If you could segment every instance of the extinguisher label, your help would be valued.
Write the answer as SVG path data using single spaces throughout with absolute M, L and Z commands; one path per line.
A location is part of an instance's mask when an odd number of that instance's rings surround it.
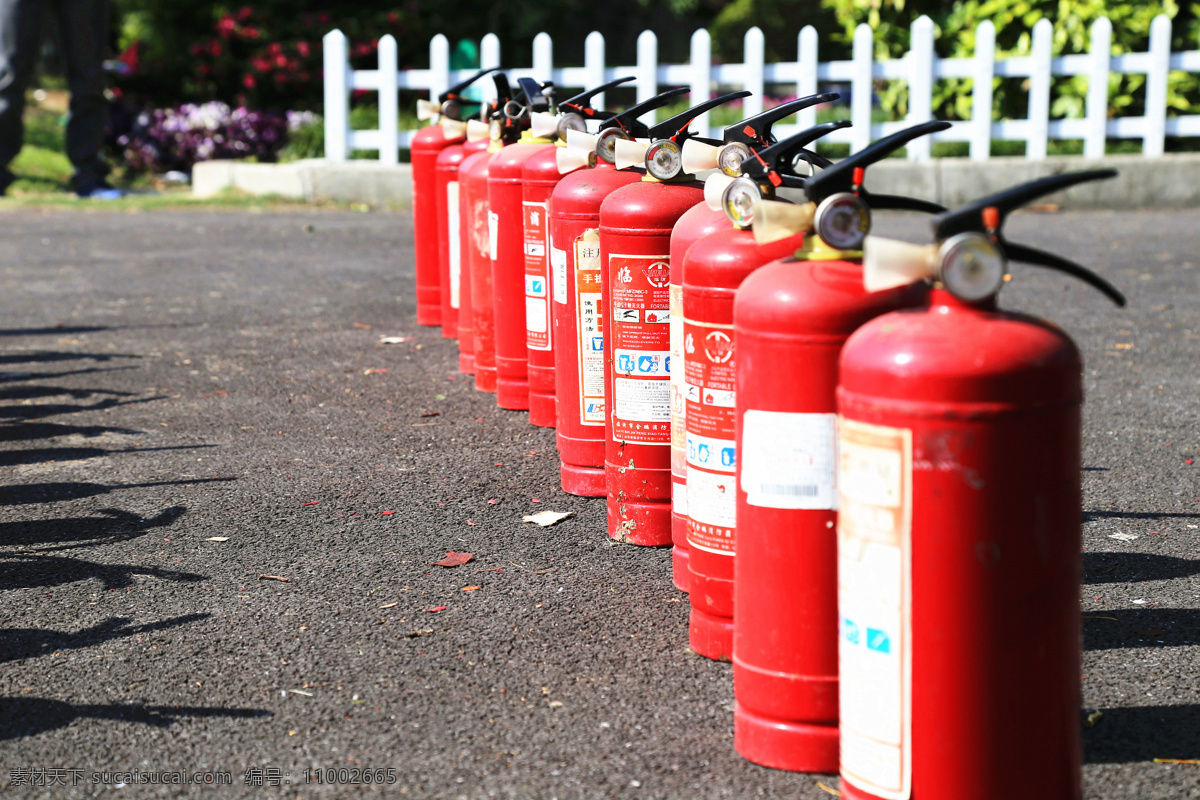
M 566 305 L 568 301 L 567 274 L 567 255 L 566 251 L 555 247 L 551 240 L 550 249 L 550 261 L 553 283 L 553 298 L 555 302 Z
M 745 411 L 742 417 L 742 445 L 740 483 L 750 505 L 769 508 L 837 510 L 836 479 L 836 414 L 772 412 L 752 409 Z
M 670 446 L 670 346 L 669 255 L 632 255 L 610 254 L 609 263 L 614 318 L 610 322 L 612 334 L 614 387 L 612 436 L 615 441 Z
M 498 214 L 489 210 L 487 215 L 488 251 L 489 259 L 493 261 L 497 260 L 498 240 Z
M 838 568 L 841 776 L 863 791 L 886 800 L 908 800 L 911 796 L 911 523 L 912 461 L 911 431 L 865 424 L 842 418 L 838 422 Z
M 459 181 L 449 181 L 446 188 L 447 202 L 448 246 L 450 301 L 451 308 L 456 309 L 460 307 L 461 246 L 460 233 Z
M 682 477 L 686 475 L 686 406 L 683 387 L 684 376 L 682 370 L 675 370 L 671 377 L 671 462 L 673 475 Z M 682 348 L 683 330 L 682 285 L 672 283 L 669 288 L 670 320 L 670 348 L 672 360 L 676 364 L 683 364 L 683 352 Z M 676 513 L 686 516 L 686 494 L 680 508 L 677 502 Z M 685 486 L 682 482 L 676 481 L 674 486 Z
M 691 546 L 714 552 L 733 554 L 736 504 L 735 382 L 736 378 L 732 325 L 703 323 L 684 318 L 682 326 L 683 382 L 686 434 L 686 476 L 688 491 L 688 541 Z
M 550 283 L 547 234 L 546 203 L 523 203 L 523 218 L 527 349 L 547 351 L 553 349 L 549 321 Z
M 580 420 L 583 425 L 603 427 L 605 418 L 604 343 L 601 264 L 598 229 L 588 229 L 574 241 L 576 271 L 575 280 L 577 327 L 579 338 L 579 378 Z M 564 282 L 565 278 L 566 261 L 564 252 Z

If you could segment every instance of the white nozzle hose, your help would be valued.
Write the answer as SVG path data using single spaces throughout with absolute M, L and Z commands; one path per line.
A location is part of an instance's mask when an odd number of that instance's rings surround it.
M 708 208 L 714 211 L 723 211 L 723 195 L 725 190 L 735 179 L 728 176 L 721 172 L 715 172 L 705 180 L 704 189 L 704 200 Z M 692 139 L 685 143 L 685 151 L 687 145 Z
M 877 236 L 866 236 L 863 247 L 864 287 L 869 293 L 910 284 L 922 280 L 935 277 L 937 269 L 937 245 L 919 245 Z
M 644 167 L 646 154 L 650 144 L 649 140 L 643 139 L 628 140 L 624 139 L 615 139 L 614 144 L 614 154 L 615 158 L 614 165 L 617 169 L 626 169 L 632 167 Z
M 682 148 L 682 172 L 687 173 L 695 173 L 718 168 L 718 154 L 721 148 L 695 139 L 686 139 Z
M 557 137 L 557 127 L 558 117 L 554 114 L 543 112 L 535 112 L 531 114 L 531 135 L 536 138 L 546 138 L 553 139 Z
M 441 103 L 423 99 L 417 99 L 417 119 L 420 121 L 427 121 L 436 119 L 441 113 Z
M 466 134 L 469 141 L 478 141 L 490 138 L 490 128 L 489 124 L 477 119 L 472 119 L 467 121 L 466 126 Z
M 439 123 L 446 135 L 452 138 L 466 135 L 467 130 L 467 123 L 462 121 L 446 118 L 442 118 Z
M 581 168 L 588 166 L 591 152 L 577 148 L 567 147 L 555 147 L 556 163 L 559 174 L 565 174 Z
M 753 232 L 756 243 L 763 245 L 796 235 L 803 232 L 811 231 L 817 206 L 811 202 L 798 205 L 785 202 L 762 199 L 753 204 Z

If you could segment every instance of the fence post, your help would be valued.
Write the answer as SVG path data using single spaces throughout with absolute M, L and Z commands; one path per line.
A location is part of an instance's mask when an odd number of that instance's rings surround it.
M 1084 150 L 1085 158 L 1098 159 L 1105 155 L 1106 134 L 1108 113 L 1108 87 L 1111 53 L 1111 40 L 1112 28 L 1110 20 L 1102 16 L 1096 20 L 1091 27 L 1091 37 L 1089 58 L 1088 89 L 1086 105 L 1087 127 Z
M 544 83 L 553 80 L 553 43 L 549 34 L 542 32 L 533 37 L 532 66 L 535 80 Z
M 993 100 L 995 52 L 995 26 L 990 20 L 985 20 L 976 28 L 975 49 L 973 68 L 973 93 L 972 130 L 970 144 L 970 159 L 977 161 L 989 160 L 990 153 Z
M 1146 134 L 1143 140 L 1143 155 L 1150 157 L 1161 157 L 1164 152 L 1169 68 L 1170 62 L 1170 45 L 1172 29 L 1171 20 L 1164 14 L 1160 14 L 1152 21 L 1149 46 L 1150 64 L 1147 74 L 1145 109 Z
M 812 25 L 807 25 L 801 31 L 798 38 L 798 64 L 799 74 L 796 93 L 798 98 L 810 96 L 818 92 L 818 72 L 819 68 L 818 53 L 819 42 L 817 30 Z M 802 129 L 807 129 L 817 124 L 817 108 L 811 107 L 799 112 L 797 116 L 798 125 Z
M 851 114 L 852 126 L 850 130 L 851 141 L 850 145 L 851 153 L 856 153 L 871 143 L 871 119 L 873 84 L 873 30 L 864 22 L 855 29 L 852 52 L 853 74 L 851 85 Z
M 764 93 L 765 37 L 761 29 L 755 26 L 746 31 L 744 38 L 744 56 L 743 60 L 744 80 L 743 88 L 754 93 L 743 99 L 743 118 L 753 116 L 763 111 Z
M 1049 117 L 1053 26 L 1049 19 L 1043 18 L 1034 23 L 1031 52 L 1032 62 L 1028 103 L 1029 113 L 1029 129 L 1026 144 L 1026 158 L 1032 160 L 1044 160 L 1047 154 L 1047 147 L 1049 135 Z
M 907 56 L 909 69 L 909 104 L 907 124 L 913 125 L 932 120 L 932 102 L 934 55 L 934 24 L 928 16 L 922 15 L 912 23 L 909 52 Z M 931 153 L 931 136 L 922 136 L 908 143 L 906 149 L 908 160 L 929 160 Z
M 645 30 L 638 36 L 636 45 L 637 61 L 635 72 L 637 76 L 637 102 L 641 103 L 657 94 L 657 69 L 658 65 L 657 38 L 653 31 Z M 653 125 L 656 120 L 656 112 L 648 111 L 639 118 L 648 125 Z
M 380 82 L 378 100 L 380 141 L 379 162 L 386 165 L 395 165 L 399 163 L 398 153 L 399 143 L 398 74 L 397 42 L 390 33 L 380 38 L 377 51 Z
M 349 132 L 349 68 L 346 37 L 340 30 L 334 29 L 323 36 L 324 100 L 325 156 L 328 161 L 341 162 L 347 160 Z
M 481 39 L 480 56 L 480 63 L 481 69 L 499 67 L 501 54 L 499 38 L 495 34 L 489 33 Z M 481 96 L 485 103 L 497 98 L 494 82 L 489 79 L 481 82 Z
M 438 34 L 431 39 L 430 46 L 430 74 L 429 89 L 431 101 L 436 101 L 438 96 L 445 92 L 450 87 L 449 68 L 450 59 L 449 50 L 449 42 L 446 36 Z
M 691 69 L 689 105 L 695 105 L 709 98 L 711 83 L 711 37 L 706 29 L 698 29 L 693 34 L 690 41 L 690 65 Z M 708 137 L 713 136 L 709 127 L 709 114 L 706 112 L 696 119 L 696 128 L 701 136 Z
M 605 83 L 605 41 L 603 35 L 597 31 L 592 31 L 585 39 L 584 52 L 584 66 L 586 74 L 585 91 Z M 592 108 L 605 109 L 605 93 L 600 93 L 592 99 Z

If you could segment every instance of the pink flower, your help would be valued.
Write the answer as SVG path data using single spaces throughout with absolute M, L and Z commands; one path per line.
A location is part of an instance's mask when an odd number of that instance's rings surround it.
M 255 78 L 251 73 L 246 73 L 243 77 L 242 84 L 248 89 L 254 89 L 257 83 Z
M 308 57 L 311 52 L 311 48 L 308 42 L 301 41 L 296 44 L 296 48 L 299 54 L 304 57 Z

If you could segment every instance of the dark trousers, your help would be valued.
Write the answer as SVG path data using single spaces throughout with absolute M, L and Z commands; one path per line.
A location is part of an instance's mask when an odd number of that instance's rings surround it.
M 61 33 L 70 99 L 70 114 L 66 132 L 66 153 L 76 171 L 71 184 L 75 191 L 83 193 L 102 185 L 109 170 L 100 153 L 107 110 L 104 92 L 103 55 L 108 32 L 109 0 L 0 0 L 0 192 L 14 179 L 7 167 L 23 146 L 24 129 L 22 119 L 26 91 L 38 59 L 48 14 L 55 14 Z

